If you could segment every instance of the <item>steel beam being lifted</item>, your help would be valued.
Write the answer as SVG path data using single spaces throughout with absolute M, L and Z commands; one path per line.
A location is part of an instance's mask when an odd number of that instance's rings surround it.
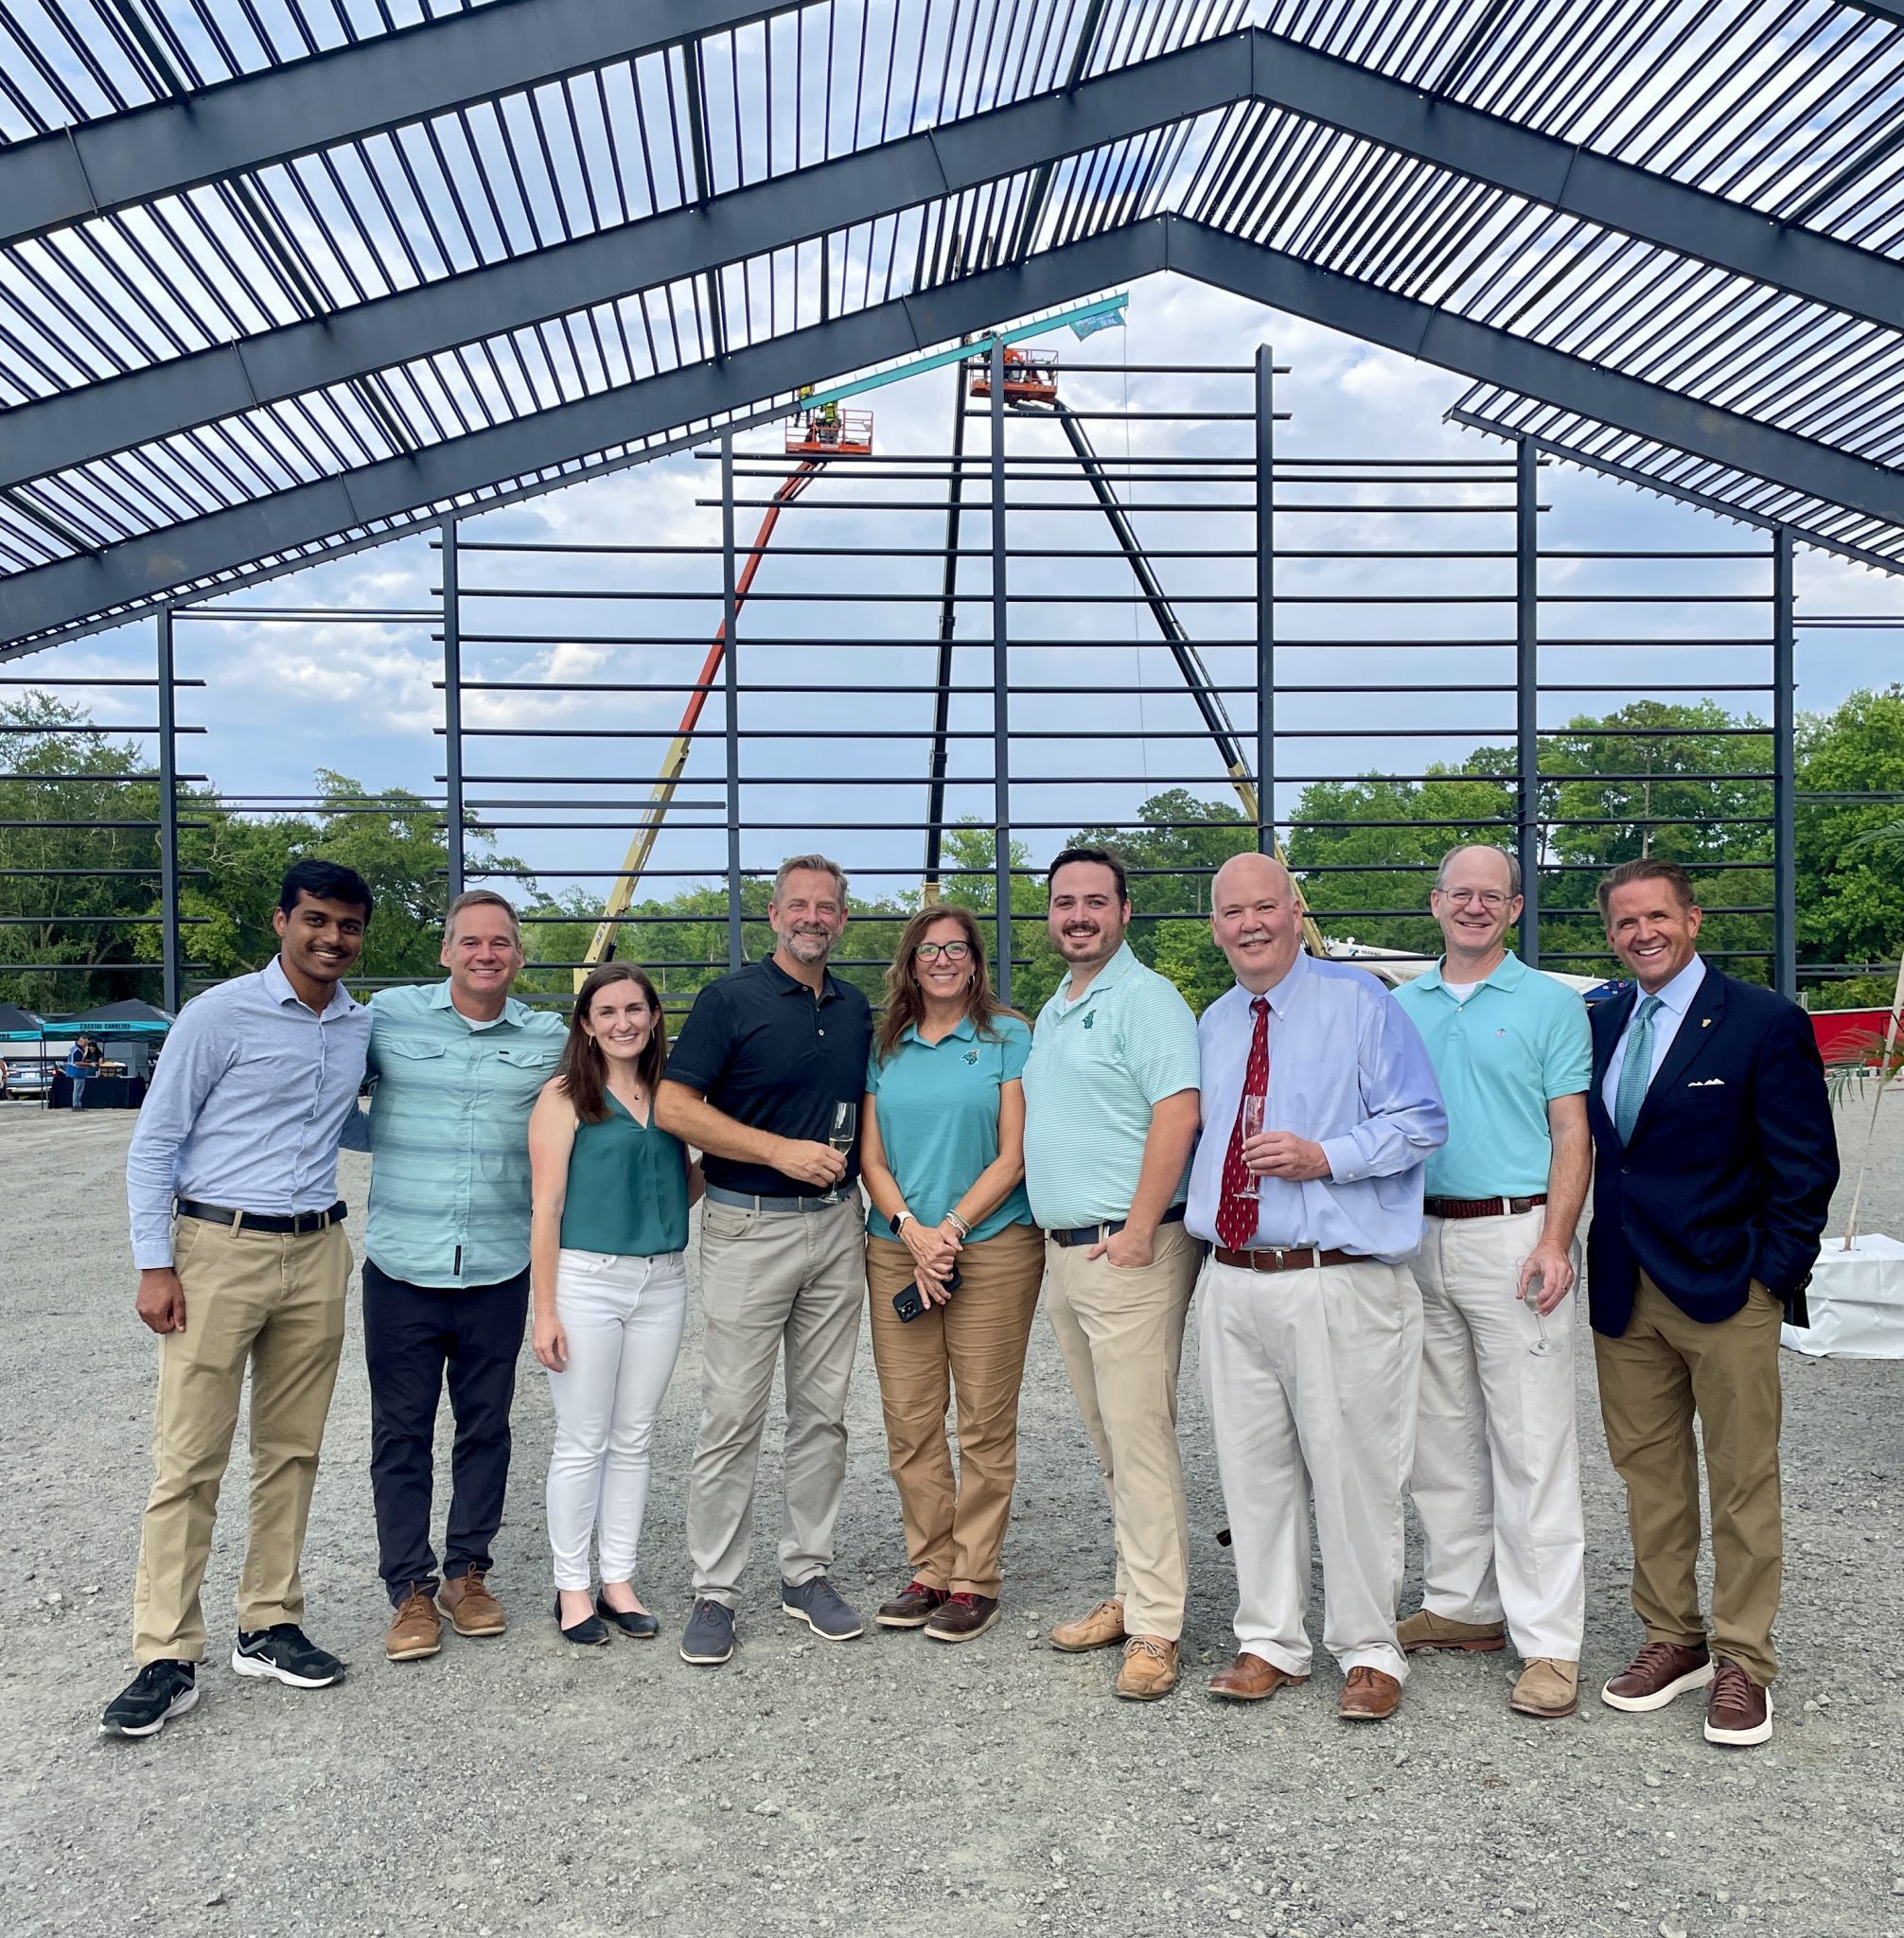
M 672 0 L 508 0 L 354 43 L 206 88 L 182 99 L 155 102 L 19 142 L 0 152 L 0 242 L 10 241 L 421 118 L 793 9 L 800 0 L 697 0 L 690 9 Z
M 1077 85 L 811 167 L 671 212 L 13 408 L 0 449 L 0 489 L 246 410 L 623 296 L 638 264 L 643 288 L 709 274 L 711 270 L 949 196 L 1253 97 L 1561 210 L 1895 329 L 1904 316 L 1904 265 L 1806 230 L 1778 225 L 1744 206 L 1452 102 L 1435 100 L 1384 76 L 1256 29 L 1240 62 L 1235 39 L 1188 48 Z

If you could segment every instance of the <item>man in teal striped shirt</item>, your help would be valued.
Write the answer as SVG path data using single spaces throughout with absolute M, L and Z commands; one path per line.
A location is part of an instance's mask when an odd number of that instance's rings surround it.
M 524 961 L 514 907 L 493 890 L 471 890 L 451 902 L 440 959 L 450 977 L 438 986 L 383 989 L 372 998 L 369 1070 L 376 1083 L 368 1121 L 373 1162 L 363 1272 L 365 1349 L 372 1402 L 372 1482 L 382 1578 L 395 1612 L 384 1645 L 390 1660 L 424 1659 L 441 1647 L 441 1607 L 460 1635 L 501 1634 L 506 1619 L 485 1578 L 503 1507 L 511 1446 L 509 1418 L 528 1302 L 531 1193 L 526 1125 L 538 1093 L 555 1070 L 566 1032 L 560 1015 L 534 1011 L 508 993 Z M 434 1427 L 446 1373 L 455 1424 L 451 1494 L 440 1578 L 431 1538 Z

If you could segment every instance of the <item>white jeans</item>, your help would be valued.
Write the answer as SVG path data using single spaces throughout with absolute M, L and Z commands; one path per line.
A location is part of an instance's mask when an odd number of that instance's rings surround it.
M 600 1579 L 608 1583 L 632 1579 L 649 1485 L 653 1426 L 677 1358 L 684 1326 L 687 1290 L 683 1253 L 629 1257 L 565 1249 L 558 1254 L 555 1308 L 567 1343 L 568 1370 L 548 1375 L 556 1423 L 547 1485 L 547 1510 L 556 1588 L 584 1591 L 590 1586 L 589 1551 L 591 1530 L 598 1529 Z
M 1423 1356 L 1412 1495 L 1424 1530 L 1424 1607 L 1446 1619 L 1484 1625 L 1505 1620 L 1522 1657 L 1579 1661 L 1584 1623 L 1583 1525 L 1575 1418 L 1574 1299 L 1570 1297 L 1543 1321 L 1551 1350 L 1536 1356 L 1536 1317 L 1515 1295 L 1519 1269 L 1540 1237 L 1545 1212 L 1538 1207 L 1523 1214 L 1471 1220 L 1427 1219 L 1425 1241 L 1414 1262 L 1424 1308 Z
M 1396 1640 L 1395 1602 L 1399 1582 L 1396 1528 L 1411 1457 L 1420 1340 L 1420 1300 L 1409 1269 L 1371 1260 L 1264 1275 L 1222 1264 L 1212 1258 L 1205 1267 L 1195 1302 L 1201 1374 L 1211 1417 L 1240 1589 L 1235 1631 L 1239 1648 L 1295 1675 L 1309 1674 L 1310 1492 L 1324 1576 L 1324 1643 L 1345 1670 L 1364 1665 L 1405 1681 L 1408 1666 Z

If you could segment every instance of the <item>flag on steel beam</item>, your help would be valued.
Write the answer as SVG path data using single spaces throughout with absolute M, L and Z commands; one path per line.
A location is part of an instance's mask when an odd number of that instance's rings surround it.
M 1104 329 L 1123 326 L 1125 320 L 1120 307 L 1115 309 L 1107 309 L 1070 320 L 1069 326 L 1075 336 L 1081 340 Z

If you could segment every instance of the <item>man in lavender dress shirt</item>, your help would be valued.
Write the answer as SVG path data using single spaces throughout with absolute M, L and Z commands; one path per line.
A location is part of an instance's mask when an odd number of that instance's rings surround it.
M 1324 1643 L 1346 1671 L 1338 1715 L 1349 1720 L 1381 1720 L 1397 1708 L 1406 1669 L 1394 1627 L 1400 1501 L 1412 1461 L 1422 1321 L 1419 1293 L 1404 1262 L 1422 1238 L 1422 1163 L 1448 1135 L 1441 1095 L 1420 1036 L 1390 995 L 1366 972 L 1300 953 L 1301 899 L 1279 861 L 1253 853 L 1226 861 L 1212 886 L 1212 930 L 1238 980 L 1207 1009 L 1199 1024 L 1203 1131 L 1191 1169 L 1187 1227 L 1212 1245 L 1196 1298 L 1200 1367 L 1212 1420 L 1238 1573 L 1237 1657 L 1210 1682 L 1214 1697 L 1257 1701 L 1310 1676 L 1308 1496 L 1313 1488 L 1325 1589 Z M 1265 1099 L 1261 1129 L 1249 1131 L 1242 1105 L 1249 1094 Z
M 195 1704 L 206 1640 L 200 1593 L 248 1365 L 251 1370 L 250 1539 L 239 1586 L 235 1672 L 309 1689 L 337 1682 L 344 1665 L 304 1636 L 300 1563 L 324 1428 L 340 1359 L 351 1255 L 335 1189 L 339 1136 L 357 1105 L 369 1040 L 369 1015 L 341 986 L 359 956 L 372 909 L 372 892 L 352 870 L 308 858 L 286 874 L 273 921 L 281 950 L 259 973 L 232 979 L 189 1002 L 172 1029 L 128 1153 L 127 1172 L 140 1319 L 161 1338 L 152 1487 L 143 1519 L 134 1608 L 135 1679 L 106 1709 L 99 1727 L 108 1735 L 146 1737 Z

